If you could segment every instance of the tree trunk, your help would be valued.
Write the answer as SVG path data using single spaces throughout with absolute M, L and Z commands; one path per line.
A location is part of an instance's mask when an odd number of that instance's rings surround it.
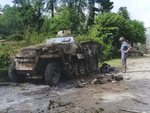
M 94 24 L 95 11 L 94 7 L 95 9 L 95 0 L 89 0 L 89 6 L 90 4 L 89 9 L 90 10 L 88 19 L 87 24 L 87 26 L 90 26 Z
M 51 9 L 51 15 L 53 19 L 54 16 L 54 1 L 52 0 L 51 5 L 52 6 Z
M 38 33 L 40 33 L 40 28 L 41 20 L 40 22 L 41 12 L 41 8 L 40 7 L 41 3 L 39 4 L 38 15 Z

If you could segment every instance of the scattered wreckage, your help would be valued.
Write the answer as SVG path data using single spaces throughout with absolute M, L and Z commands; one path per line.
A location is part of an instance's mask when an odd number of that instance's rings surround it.
M 64 74 L 69 76 L 71 77 L 83 75 L 97 70 L 98 66 L 98 49 L 99 45 L 94 42 L 90 41 L 85 41 L 81 42 L 78 46 L 75 42 L 75 38 L 73 37 L 57 37 L 59 38 L 55 38 L 47 39 L 45 43 L 31 46 L 23 48 L 17 52 L 14 56 L 15 57 L 11 57 L 12 61 L 13 61 L 9 69 L 9 77 L 12 82 L 21 82 L 28 76 L 36 76 L 34 75 L 46 77 L 45 78 L 45 80 L 47 84 L 51 86 L 55 85 L 59 82 L 60 76 Z
M 102 75 L 100 74 L 98 74 L 96 78 L 92 81 L 91 82 L 92 85 L 97 84 L 103 84 L 107 82 L 114 82 L 115 79 L 115 81 L 119 81 L 123 80 L 123 76 L 121 74 L 115 75 L 111 73 L 112 74 L 108 74 L 106 73 Z
M 120 74 L 115 75 L 115 74 L 111 72 L 115 71 L 115 67 L 112 67 L 106 63 L 102 63 L 104 64 L 100 67 L 100 71 L 99 74 L 97 74 L 96 78 L 92 81 L 91 82 L 92 85 L 97 84 L 103 84 L 107 82 L 113 82 L 115 79 L 115 81 L 119 81 L 123 80 L 123 76 Z

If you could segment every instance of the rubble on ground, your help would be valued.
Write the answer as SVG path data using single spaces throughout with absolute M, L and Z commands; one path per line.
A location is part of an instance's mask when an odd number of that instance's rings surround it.
M 74 86 L 75 88 L 79 88 L 86 87 L 84 86 L 88 83 L 84 82 L 84 80 L 82 79 L 80 80 L 78 80 L 77 83 L 76 82 Z
M 123 76 L 120 74 L 116 75 L 112 74 L 108 74 L 106 73 L 102 75 L 101 74 L 97 74 L 96 80 L 95 78 L 92 82 L 91 80 L 91 83 L 92 85 L 97 84 L 103 84 L 108 82 L 119 81 L 123 80 Z
M 105 63 L 101 66 L 103 67 L 100 67 L 100 71 L 98 72 L 97 73 L 95 79 L 91 81 L 90 79 L 90 82 L 85 82 L 84 79 L 79 80 L 75 83 L 74 87 L 77 88 L 81 88 L 86 87 L 84 86 L 88 84 L 88 83 L 93 85 L 98 84 L 104 84 L 108 82 L 112 82 L 112 83 L 123 80 L 123 76 L 120 74 L 119 73 L 117 74 L 112 73 L 112 71 L 115 71 L 115 67 L 111 67 L 111 66 Z
M 103 63 L 103 64 L 100 68 L 100 73 L 108 73 L 114 71 L 115 71 L 115 67 L 111 67 L 109 64 L 105 63 Z
M 116 74 L 116 75 L 110 72 L 115 71 L 115 67 L 112 67 L 106 63 L 105 63 L 100 67 L 100 71 L 99 74 L 97 74 L 96 78 L 92 81 L 91 82 L 92 85 L 97 84 L 103 84 L 108 82 L 112 82 L 119 81 L 123 80 L 123 76 L 120 74 Z

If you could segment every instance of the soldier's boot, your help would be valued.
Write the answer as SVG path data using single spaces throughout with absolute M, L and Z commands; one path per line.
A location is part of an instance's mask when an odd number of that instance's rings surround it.
M 126 64 L 124 64 L 123 67 L 123 73 L 126 73 Z

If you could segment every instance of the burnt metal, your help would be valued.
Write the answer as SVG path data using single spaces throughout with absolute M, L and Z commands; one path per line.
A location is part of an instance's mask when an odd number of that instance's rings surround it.
M 12 57 L 9 59 L 14 60 L 12 61 L 16 63 L 16 69 L 17 73 L 26 75 L 29 74 L 34 76 L 39 74 L 40 76 L 41 74 L 45 75 L 45 70 L 48 64 L 52 62 L 56 62 L 60 66 L 61 72 L 66 72 L 66 76 L 67 74 L 70 76 L 74 74 L 74 75 L 78 76 L 81 74 L 89 73 L 93 66 L 96 68 L 97 64 L 94 64 L 90 63 L 91 61 L 95 63 L 97 63 L 99 62 L 96 62 L 99 54 L 98 50 L 99 46 L 95 43 L 91 41 L 85 41 L 81 42 L 78 46 L 75 42 L 75 41 L 74 37 L 58 37 L 56 38 L 47 39 L 45 42 L 45 43 L 29 46 L 21 49 L 22 50 L 16 51 L 16 54 Z M 79 70 L 79 68 L 84 68 L 81 70 Z M 95 71 L 97 70 L 95 69 L 94 69 Z
M 128 52 L 128 56 L 132 57 L 143 56 L 144 53 L 137 47 L 132 47 Z

